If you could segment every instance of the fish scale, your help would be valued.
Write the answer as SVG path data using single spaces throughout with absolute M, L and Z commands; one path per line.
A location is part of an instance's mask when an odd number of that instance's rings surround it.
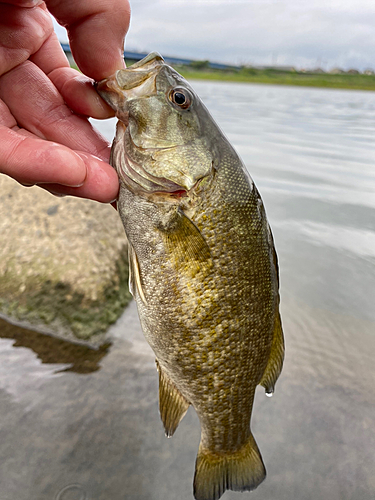
M 237 155 L 189 84 L 154 52 L 135 65 L 99 83 L 98 91 L 115 110 L 120 121 L 112 148 L 111 162 L 118 172 L 121 184 L 118 207 L 129 242 L 129 261 L 131 273 L 131 289 L 136 301 L 143 331 L 156 356 L 159 379 L 159 402 L 161 418 L 168 436 L 172 436 L 190 404 L 196 409 L 201 425 L 201 437 L 194 480 L 194 495 L 197 500 L 216 500 L 228 489 L 243 491 L 256 488 L 265 478 L 265 468 L 258 447 L 249 428 L 256 385 L 261 384 L 271 394 L 282 368 L 284 347 L 279 309 L 278 266 L 272 236 L 260 196 Z

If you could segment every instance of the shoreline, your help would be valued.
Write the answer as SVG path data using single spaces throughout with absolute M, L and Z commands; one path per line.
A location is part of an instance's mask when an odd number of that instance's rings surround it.
M 192 79 L 232 82 L 237 83 L 251 83 L 271 85 L 297 86 L 321 88 L 327 88 L 349 90 L 356 90 L 375 91 L 375 76 L 371 75 L 342 75 L 320 74 L 290 73 L 268 73 L 264 71 L 257 74 L 249 75 L 241 73 L 209 72 L 191 70 L 185 67 L 178 67 L 174 68 L 187 80 Z
M 335 74 L 325 73 L 321 74 L 292 72 L 284 72 L 272 70 L 259 70 L 252 68 L 245 68 L 241 69 L 237 72 L 222 70 L 198 70 L 186 66 L 174 65 L 173 67 L 186 79 L 205 80 L 241 83 L 291 86 L 349 90 L 375 91 L 375 75 L 354 74 Z M 126 62 L 127 67 L 131 66 L 135 61 L 128 60 Z M 72 62 L 70 66 L 79 71 L 79 68 Z

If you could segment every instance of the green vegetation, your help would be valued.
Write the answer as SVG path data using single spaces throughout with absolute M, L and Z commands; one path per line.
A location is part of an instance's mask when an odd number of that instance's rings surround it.
M 205 68 L 201 70 L 190 66 L 175 66 L 175 69 L 184 76 L 187 80 L 194 79 L 216 80 L 234 82 L 257 83 L 262 84 L 289 85 L 319 87 L 364 90 L 370 90 L 375 91 L 375 75 L 353 74 L 307 73 L 287 71 L 280 71 L 273 69 L 240 68 L 237 70 L 217 70 Z
M 225 69 L 213 69 L 209 67 L 209 61 L 205 60 L 203 61 L 194 61 L 189 65 L 174 65 L 175 69 L 188 80 L 195 79 L 236 82 L 282 85 L 307 86 L 312 87 L 335 88 L 357 90 L 364 90 L 375 91 L 375 75 L 355 74 L 344 73 L 338 74 L 291 71 L 285 71 L 276 69 L 261 69 L 250 67 L 244 67 Z M 128 60 L 126 62 L 128 67 L 136 61 Z
M 127 248 L 125 248 L 116 264 L 117 271 L 114 276 L 114 282 L 108 284 L 97 300 L 92 300 L 77 292 L 73 292 L 71 286 L 60 281 L 54 282 L 50 280 L 44 281 L 31 279 L 27 282 L 24 292 L 20 295 L 19 290 L 14 288 L 15 284 L 20 283 L 9 273 L 5 273 L 0 280 L 0 288 L 2 292 L 0 299 L 0 311 L 7 317 L 26 322 L 37 327 L 41 325 L 49 326 L 58 333 L 61 326 L 65 332 L 71 332 L 76 339 L 89 340 L 95 340 L 95 336 L 104 333 L 118 318 L 131 299 L 131 295 L 128 288 L 129 271 L 127 255 Z
M 174 65 L 175 69 L 188 80 L 193 79 L 213 80 L 220 81 L 252 83 L 282 85 L 288 85 L 333 88 L 375 91 L 375 75 L 355 74 L 341 73 L 343 74 L 318 73 L 310 72 L 288 71 L 276 69 L 260 69 L 252 67 L 248 67 L 221 69 L 213 69 L 209 67 L 209 61 L 194 61 L 189 65 Z M 128 67 L 136 61 L 126 60 Z

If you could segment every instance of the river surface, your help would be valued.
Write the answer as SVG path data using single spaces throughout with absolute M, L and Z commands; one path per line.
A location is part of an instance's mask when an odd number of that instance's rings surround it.
M 375 496 L 375 93 L 366 92 L 204 82 L 194 82 L 194 86 L 243 159 L 263 198 L 274 235 L 279 258 L 281 282 L 281 307 L 286 343 L 285 365 L 273 398 L 265 398 L 263 389 L 257 392 L 252 421 L 252 429 L 266 464 L 268 475 L 264 483 L 253 493 L 225 493 L 223 500 L 373 500 Z M 0 404 L 0 500 L 191 500 L 195 457 L 199 442 L 199 421 L 191 407 L 172 440 L 164 437 L 157 406 L 157 378 L 153 355 L 142 335 L 135 307 L 132 303 L 111 331 L 113 342 L 95 355 L 89 350 L 68 355 L 65 343 L 50 346 L 56 357 L 45 359 L 39 346 L 45 337 L 0 322 Z M 94 122 L 109 139 L 113 137 L 114 121 Z

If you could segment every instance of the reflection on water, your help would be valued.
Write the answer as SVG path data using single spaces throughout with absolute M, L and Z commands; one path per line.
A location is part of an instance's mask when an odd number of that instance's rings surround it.
M 68 371 L 83 374 L 91 373 L 100 369 L 100 360 L 107 354 L 111 343 L 104 344 L 97 349 L 90 348 L 83 345 L 73 343 L 12 325 L 0 319 L 0 338 L 5 339 L 13 339 L 15 342 L 11 345 L 14 347 L 23 347 L 31 349 L 42 363 L 63 365 L 69 365 L 65 368 L 60 368 L 55 372 Z
M 274 235 L 280 263 L 282 312 L 287 347 L 285 366 L 273 399 L 265 398 L 263 389 L 256 394 L 252 428 L 266 464 L 269 477 L 257 490 L 249 494 L 227 492 L 223 499 L 284 500 L 372 500 L 375 496 L 375 366 L 374 362 L 375 344 L 375 93 L 202 82 L 194 82 L 194 86 L 243 158 L 263 197 Z M 192 499 L 192 480 L 200 429 L 195 412 L 190 409 L 172 440 L 165 439 L 157 407 L 157 377 L 153 355 L 142 334 L 133 302 L 111 331 L 112 345 L 99 352 L 82 353 L 78 358 L 89 360 L 81 363 L 67 347 L 62 346 L 55 358 L 48 357 L 57 347 L 37 348 L 31 339 L 26 350 L 26 337 L 3 334 L 9 328 L 0 322 L 0 419 L 1 500 L 53 500 L 60 492 L 73 494 L 72 485 L 77 485 L 92 500 L 161 500 Z M 100 369 L 82 376 L 67 371 L 67 363 L 76 367 L 100 365 Z M 112 138 L 115 121 L 95 122 L 108 138 Z

